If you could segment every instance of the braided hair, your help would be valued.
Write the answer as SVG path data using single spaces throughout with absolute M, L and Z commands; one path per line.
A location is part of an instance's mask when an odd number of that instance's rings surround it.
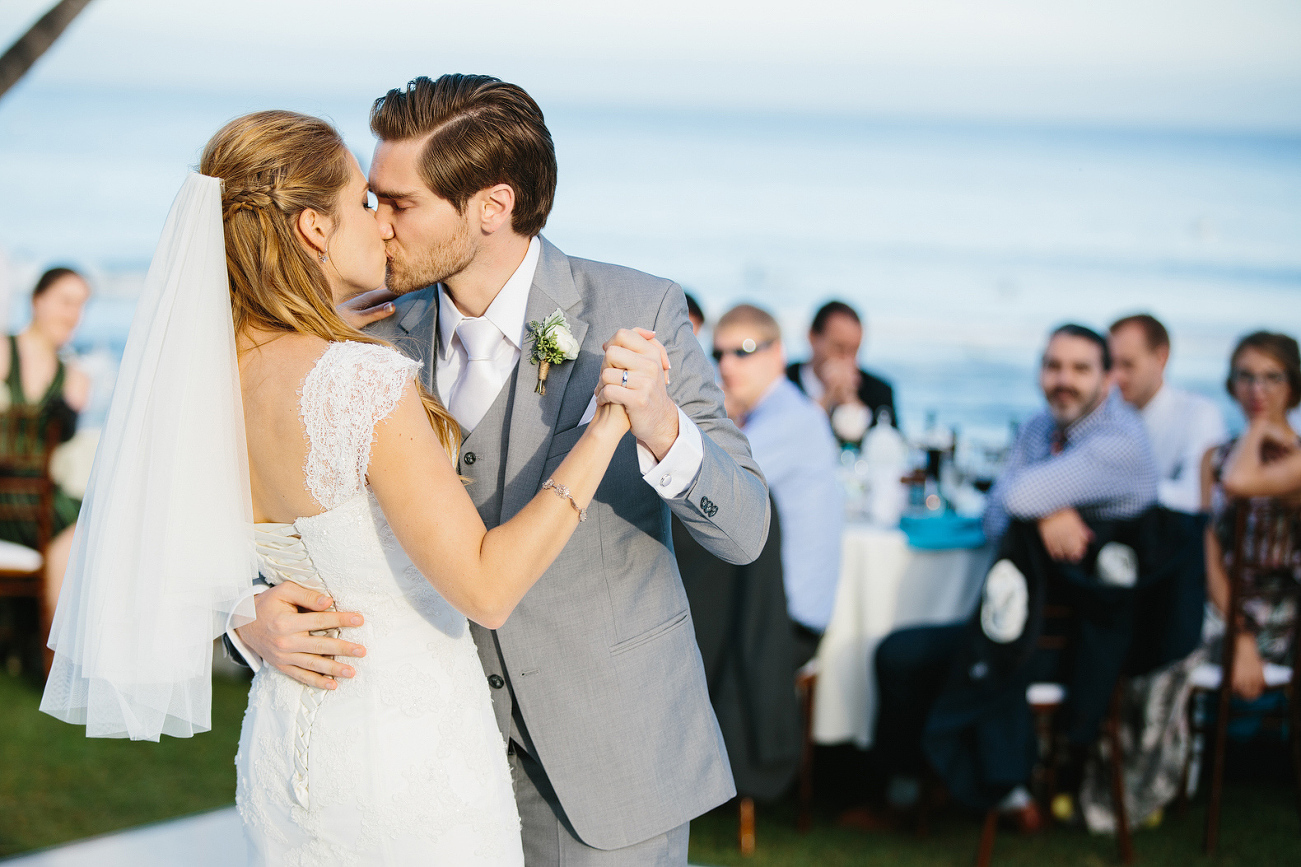
M 324 120 L 290 111 L 263 111 L 236 118 L 216 133 L 203 150 L 199 171 L 222 180 L 223 220 L 233 322 L 237 334 L 249 329 L 314 335 L 330 342 L 347 341 L 389 345 L 348 325 L 338 314 L 326 274 L 306 244 L 295 234 L 299 214 L 308 209 L 333 217 L 351 174 L 348 152 L 338 132 Z M 451 456 L 459 449 L 460 428 L 445 408 L 421 388 L 421 396 L 435 432 Z

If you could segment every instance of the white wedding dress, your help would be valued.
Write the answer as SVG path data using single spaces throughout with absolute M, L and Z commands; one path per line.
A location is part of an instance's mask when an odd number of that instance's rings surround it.
M 347 631 L 347 638 L 367 647 L 366 657 L 348 661 L 357 671 L 332 691 L 305 687 L 268 665 L 253 679 L 237 757 L 237 802 L 256 865 L 523 865 L 519 826 L 503 739 L 496 726 L 487 685 L 465 617 L 449 605 L 424 578 L 398 544 L 365 481 L 375 426 L 391 413 L 418 365 L 386 347 L 344 341 L 329 346 L 302 383 L 301 412 L 309 447 L 305 471 L 307 489 L 326 511 L 288 524 L 257 524 L 257 549 L 262 572 L 270 581 L 291 580 L 329 592 L 339 609 L 363 613 L 365 625 Z

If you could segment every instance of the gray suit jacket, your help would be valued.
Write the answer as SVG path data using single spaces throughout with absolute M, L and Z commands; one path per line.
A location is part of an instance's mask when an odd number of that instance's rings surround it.
M 707 550 L 730 563 L 750 563 L 763 549 L 769 521 L 767 488 L 745 438 L 725 416 L 712 369 L 691 332 L 683 293 L 676 283 L 621 267 L 571 258 L 544 240 L 527 307 L 527 320 L 540 320 L 560 307 L 582 349 L 576 361 L 552 366 L 545 396 L 534 393 L 537 375 L 526 348 L 518 366 L 506 442 L 499 515 L 484 515 L 489 527 L 513 517 L 532 497 L 582 434 L 579 422 L 597 385 L 605 341 L 620 327 L 651 327 L 668 350 L 672 366 L 670 396 L 701 430 L 705 454 L 698 477 L 682 496 L 665 502 L 641 477 L 634 439 L 629 434 L 619 446 L 588 513 L 564 550 L 496 634 L 507 676 L 535 751 L 580 839 L 595 848 L 612 849 L 635 844 L 682 824 L 732 797 L 735 792 L 723 743 L 711 706 L 684 588 L 673 555 L 669 510 Z M 425 365 L 422 377 L 435 394 L 438 290 L 430 287 L 398 299 L 396 313 L 370 329 Z M 475 630 L 482 645 L 493 633 Z

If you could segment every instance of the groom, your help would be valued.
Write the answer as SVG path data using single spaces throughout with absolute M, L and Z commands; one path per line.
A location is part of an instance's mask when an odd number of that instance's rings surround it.
M 562 553 L 498 631 L 472 627 L 512 767 L 528 865 L 686 865 L 688 821 L 734 795 L 728 761 L 710 704 L 685 594 L 671 548 L 670 511 L 711 552 L 730 563 L 750 562 L 764 546 L 768 523 L 766 486 L 744 438 L 726 418 L 711 369 L 691 332 L 683 291 L 674 283 L 624 268 L 568 257 L 539 235 L 552 205 L 557 170 L 551 138 L 536 103 L 520 88 L 486 76 L 446 75 L 435 81 L 421 77 L 375 101 L 370 121 L 378 142 L 369 176 L 388 253 L 395 313 L 369 329 L 424 363 L 423 380 L 460 421 L 464 436 L 458 468 L 488 528 L 517 514 L 582 434 L 598 385 L 627 410 L 632 423 L 582 523 Z M 359 649 L 350 642 L 312 637 L 306 630 L 353 623 L 351 613 L 297 613 L 316 602 L 315 595 L 285 583 L 258 596 L 258 620 L 238 630 L 243 645 L 300 680 L 351 675 L 343 660 Z M 576 359 L 551 364 L 542 394 L 525 326 L 560 310 L 580 349 Z

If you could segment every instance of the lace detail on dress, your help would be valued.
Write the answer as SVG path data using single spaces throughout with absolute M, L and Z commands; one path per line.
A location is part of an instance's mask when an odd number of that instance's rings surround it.
M 376 424 L 392 413 L 406 385 L 421 366 L 389 347 L 348 341 L 330 344 L 303 381 L 300 408 L 309 446 L 304 471 L 307 490 L 325 510 L 333 509 L 364 488 Z

